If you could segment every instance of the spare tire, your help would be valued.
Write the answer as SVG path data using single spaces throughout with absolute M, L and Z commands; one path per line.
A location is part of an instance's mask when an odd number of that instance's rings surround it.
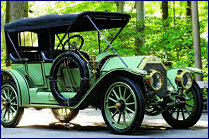
M 68 51 L 64 53 L 59 55 L 55 60 L 53 63 L 50 73 L 50 86 L 52 93 L 54 97 L 59 103 L 60 105 L 65 106 L 74 106 L 88 90 L 89 88 L 89 73 L 86 61 L 84 61 L 77 53 L 70 51 Z M 76 94 L 71 98 L 67 98 L 63 96 L 61 92 L 62 88 L 63 87 L 60 87 L 61 83 L 58 82 L 62 82 L 63 82 L 64 80 L 64 84 L 63 84 L 65 89 L 66 88 L 70 86 L 71 91 L 75 92 Z M 68 72 L 72 69 L 76 69 L 79 70 L 77 73 L 72 75 L 72 74 Z M 77 82 L 77 85 L 74 81 L 74 78 L 77 78 L 77 80 L 80 80 L 79 85 Z M 66 78 L 66 75 L 69 75 L 69 78 Z M 79 72 L 80 74 L 80 79 L 78 74 Z M 65 76 L 64 74 L 64 70 L 66 74 Z M 65 82 L 66 80 L 67 84 L 65 84 Z

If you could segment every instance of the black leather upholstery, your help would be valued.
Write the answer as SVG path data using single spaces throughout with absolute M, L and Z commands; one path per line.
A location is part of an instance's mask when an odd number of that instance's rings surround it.
M 53 62 L 54 59 L 50 58 L 49 59 L 49 54 L 45 51 L 41 51 L 41 53 L 42 59 L 46 62 Z
M 29 61 L 29 59 L 27 58 L 18 58 L 13 55 L 15 54 L 9 53 L 9 56 L 13 64 L 14 63 L 25 63 Z

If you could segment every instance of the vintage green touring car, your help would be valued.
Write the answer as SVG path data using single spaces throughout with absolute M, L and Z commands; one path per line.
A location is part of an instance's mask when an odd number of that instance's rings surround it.
M 1 124 L 5 127 L 13 127 L 17 126 L 23 114 L 25 108 L 31 107 L 36 109 L 51 108 L 54 115 L 60 122 L 68 122 L 75 118 L 79 111 L 89 107 L 93 107 L 101 109 L 104 120 L 106 124 L 113 133 L 122 134 L 126 134 L 135 132 L 141 124 L 145 114 L 153 116 L 161 114 L 167 123 L 175 128 L 188 128 L 197 123 L 202 113 L 202 95 L 199 87 L 193 78 L 193 74 L 202 74 L 201 70 L 193 68 L 181 68 L 167 69 L 160 59 L 154 55 L 140 56 L 129 56 L 123 57 L 118 55 L 112 45 L 114 41 L 129 21 L 130 15 L 122 13 L 102 12 L 83 12 L 72 14 L 51 14 L 34 18 L 25 18 L 9 23 L 4 26 L 7 52 L 7 57 L 6 62 L 11 63 L 11 68 L 1 69 Z M 84 38 L 78 34 L 94 30 L 97 34 L 99 53 L 91 56 L 86 52 L 81 50 L 83 45 L 85 45 Z M 118 29 L 116 35 L 112 37 L 112 41 L 108 41 L 100 30 L 114 29 Z M 107 47 L 101 48 L 101 41 L 107 42 Z M 28 43 L 30 39 L 32 43 Z

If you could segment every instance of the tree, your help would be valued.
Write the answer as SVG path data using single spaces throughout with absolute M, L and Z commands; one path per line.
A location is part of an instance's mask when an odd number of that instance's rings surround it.
M 193 41 L 194 49 L 195 63 L 195 67 L 201 69 L 202 69 L 201 53 L 200 42 L 199 24 L 198 6 L 198 5 L 197 1 L 192 1 L 191 6 L 192 4 L 192 20 L 193 36 Z M 196 80 L 198 81 L 202 81 L 203 79 L 201 74 L 196 74 Z
M 122 12 L 123 14 L 124 10 L 125 1 L 116 1 L 117 7 L 117 12 Z
M 168 17 L 168 1 L 162 1 L 162 19 L 166 20 Z
M 10 1 L 6 1 L 6 14 L 5 23 L 9 23 L 10 21 Z
M 136 6 L 136 29 L 139 33 L 139 31 L 143 31 L 144 27 L 145 14 L 144 5 L 144 1 L 137 1 L 135 2 Z M 140 50 L 140 47 L 144 46 L 145 42 L 144 44 L 144 37 L 142 32 L 141 34 L 137 34 L 140 36 L 136 37 L 135 46 L 135 54 L 139 54 Z
M 4 28 L 3 28 L 5 23 L 4 22 L 4 17 L 2 11 L 1 12 L 1 33 L 4 44 L 5 44 L 5 39 L 4 32 Z
M 144 1 L 136 1 L 136 21 L 144 22 L 145 16 L 144 3 Z
M 173 8 L 174 20 L 174 27 L 175 25 L 175 20 L 176 16 L 175 13 L 176 15 L 175 6 L 175 1 L 173 1 Z
M 28 17 L 28 1 L 7 1 L 6 4 L 6 14 L 5 23 L 8 23 L 24 17 Z M 6 61 L 6 66 L 10 66 L 9 60 L 7 63 Z M 6 58 L 8 58 L 8 54 L 6 52 Z M 7 50 L 5 46 L 5 51 L 7 51 Z M 4 45 L 6 46 L 6 44 Z
M 187 17 L 190 18 L 191 18 L 191 1 L 187 1 L 186 14 Z
M 8 23 L 24 17 L 28 17 L 28 1 L 7 1 L 6 4 L 6 23 Z

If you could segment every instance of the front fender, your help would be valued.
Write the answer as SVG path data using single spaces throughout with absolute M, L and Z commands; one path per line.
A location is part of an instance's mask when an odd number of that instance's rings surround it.
M 179 69 L 177 70 L 182 69 L 192 72 L 190 73 L 201 74 L 205 73 L 206 72 L 198 68 L 190 67 L 180 67 L 178 68 L 172 68 L 175 69 Z
M 167 70 L 167 74 L 168 84 L 168 88 L 171 86 L 177 91 L 178 89 L 177 88 L 177 84 L 175 82 L 175 78 L 177 74 L 178 70 L 183 70 L 187 71 L 191 73 L 199 74 L 203 74 L 205 72 L 202 70 L 197 68 L 189 67 L 185 67 L 187 68 L 181 67 L 182 68 L 178 67 L 180 68 L 174 68 Z M 170 86 L 169 81 L 171 84 Z
M 1 69 L 1 82 L 5 80 L 9 80 L 7 79 L 14 81 L 14 83 L 15 83 L 17 87 L 18 95 L 20 101 L 19 102 L 19 106 L 28 105 L 30 104 L 29 90 L 29 86 L 26 79 L 25 79 L 24 75 L 19 72 L 19 71 L 12 69 Z
M 121 76 L 125 76 L 134 80 L 137 80 L 139 83 L 140 85 L 140 82 L 143 82 L 143 75 L 144 77 L 147 73 L 146 71 L 135 68 L 124 68 L 122 69 L 114 69 L 107 72 L 101 75 L 102 76 L 98 79 L 97 80 L 95 84 L 90 88 L 79 102 L 79 103 L 74 106 L 73 108 L 84 108 L 90 105 L 98 103 L 105 92 L 105 88 L 108 84 L 114 77 Z

